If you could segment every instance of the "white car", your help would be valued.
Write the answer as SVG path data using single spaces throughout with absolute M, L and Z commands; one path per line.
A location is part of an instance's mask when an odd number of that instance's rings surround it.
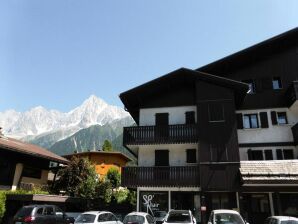
M 265 224 L 298 224 L 298 218 L 287 216 L 271 216 L 266 219 Z
M 147 213 L 143 212 L 133 212 L 126 215 L 123 221 L 123 224 L 155 224 L 155 221 L 153 217 Z
M 173 210 L 169 211 L 164 220 L 163 224 L 170 224 L 175 223 L 175 224 L 179 223 L 188 224 L 196 224 L 196 220 L 192 214 L 193 213 L 189 210 Z
M 97 224 L 101 223 L 108 224 L 123 224 L 121 221 L 117 220 L 116 216 L 112 213 L 107 211 L 88 211 L 90 212 L 85 212 L 79 215 L 76 219 L 74 223 L 77 224 Z
M 208 224 L 250 224 L 246 222 L 245 222 L 241 216 L 237 211 L 233 210 L 224 209 L 221 209 L 217 210 L 213 210 L 210 215 L 208 222 Z

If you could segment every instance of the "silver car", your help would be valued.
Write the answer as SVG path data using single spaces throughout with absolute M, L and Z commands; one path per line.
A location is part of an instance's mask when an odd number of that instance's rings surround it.
M 101 223 L 108 224 L 124 224 L 120 221 L 119 221 L 113 213 L 106 211 L 88 211 L 90 212 L 85 212 L 79 215 L 76 219 L 74 223 L 77 224 L 97 224 Z

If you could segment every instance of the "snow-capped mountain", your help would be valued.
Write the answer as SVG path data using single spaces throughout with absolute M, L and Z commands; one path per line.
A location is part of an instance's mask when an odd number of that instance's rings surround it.
M 64 134 L 62 138 L 68 137 L 69 136 L 81 129 L 86 128 L 92 125 L 103 125 L 128 116 L 130 115 L 122 109 L 122 108 L 110 105 L 101 99 L 93 95 L 91 95 L 88 99 L 84 101 L 82 105 L 66 113 L 60 112 L 56 110 L 48 110 L 41 106 L 36 107 L 26 112 L 18 112 L 13 110 L 9 110 L 4 112 L 0 112 L 0 125 L 3 129 L 3 134 L 16 138 L 24 138 L 31 139 L 46 134 L 60 132 L 67 133 L 67 135 Z

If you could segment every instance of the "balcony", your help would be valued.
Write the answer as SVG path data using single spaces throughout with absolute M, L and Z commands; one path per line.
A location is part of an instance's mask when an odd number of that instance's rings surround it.
M 145 126 L 125 127 L 123 134 L 123 144 L 127 146 L 128 145 L 137 145 L 160 144 L 170 144 L 193 143 L 198 143 L 198 132 L 196 124 L 180 124 L 178 125 L 156 126 Z
M 198 164 L 193 166 L 184 166 L 150 167 L 126 167 L 122 168 L 122 186 L 131 187 L 139 187 L 143 186 L 150 187 L 199 187 L 200 182 L 199 169 Z
M 293 81 L 291 85 L 289 87 L 286 92 L 286 98 L 289 109 L 293 110 L 298 112 L 298 100 L 297 102 L 298 96 L 298 81 Z

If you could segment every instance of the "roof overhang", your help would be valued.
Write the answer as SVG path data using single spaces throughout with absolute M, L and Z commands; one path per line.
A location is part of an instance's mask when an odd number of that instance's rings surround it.
M 237 105 L 240 105 L 243 101 L 245 97 L 248 90 L 248 84 L 244 83 L 230 79 L 217 76 L 206 73 L 184 68 L 179 69 L 158 78 L 143 84 L 120 94 L 119 96 L 124 105 L 126 110 L 129 112 L 138 125 L 139 121 L 139 110 L 142 106 L 140 99 L 150 98 L 151 95 L 159 93 L 163 93 L 168 90 L 169 86 L 174 89 L 175 88 L 183 86 L 191 88 L 194 88 L 195 82 L 198 81 L 208 82 L 216 85 L 221 86 L 228 88 L 233 89 L 235 93 L 235 101 Z

